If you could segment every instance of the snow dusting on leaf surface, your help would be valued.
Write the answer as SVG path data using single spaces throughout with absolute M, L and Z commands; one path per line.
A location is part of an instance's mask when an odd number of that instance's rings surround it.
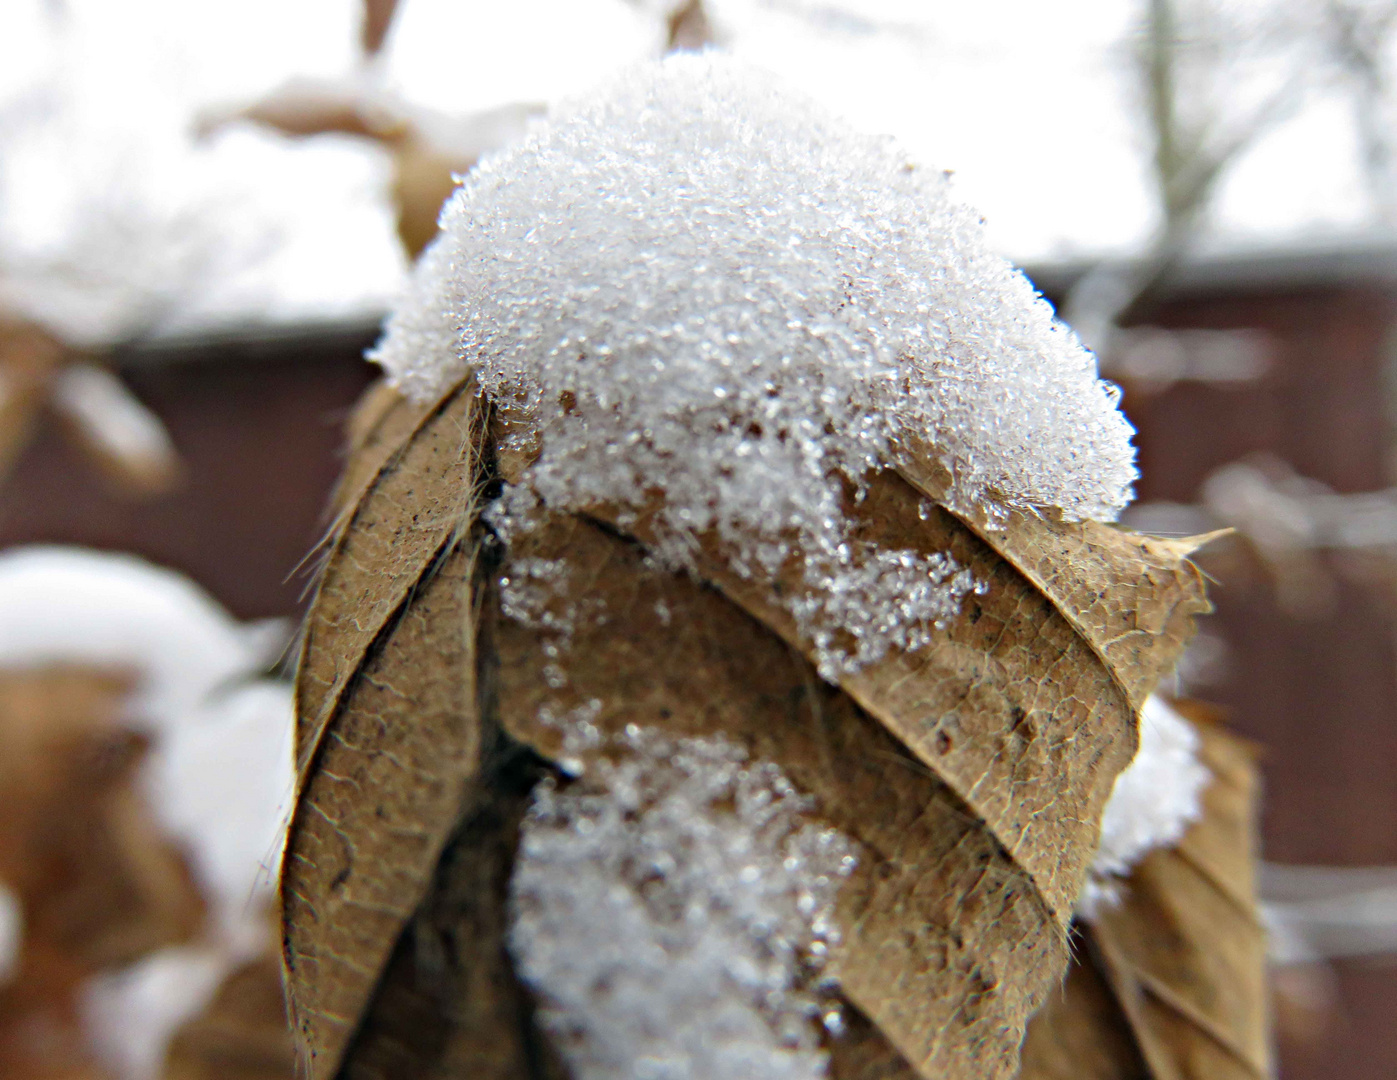
M 837 831 L 802 819 L 811 807 L 775 764 L 748 761 L 746 753 L 721 737 L 675 739 L 632 726 L 617 741 L 617 755 L 571 785 L 540 784 L 524 825 L 511 890 L 511 946 L 523 977 L 541 997 L 541 1019 L 580 1080 L 614 1077 L 685 1077 L 691 1080 L 805 1080 L 825 1075 L 827 1058 L 820 1048 L 821 1025 L 837 1030 L 842 1020 L 820 969 L 839 936 L 832 917 L 834 894 L 856 865 L 851 843 Z
M 754 69 L 708 54 L 680 55 L 636 69 L 473 171 L 443 214 L 444 233 L 422 259 L 409 295 L 392 318 L 375 356 L 405 393 L 425 401 L 473 372 L 510 425 L 508 451 L 531 463 L 491 519 L 503 534 L 520 525 L 535 500 L 565 511 L 603 505 L 652 510 L 657 554 L 670 565 L 687 566 L 699 537 L 716 534 L 744 576 L 769 575 L 798 562 L 809 590 L 788 603 L 828 679 L 859 668 L 952 618 L 975 583 L 949 557 L 869 550 L 853 537 L 848 516 L 873 472 L 928 453 L 949 473 L 944 503 L 991 524 L 1018 508 L 1074 519 L 1113 519 L 1129 499 L 1135 474 L 1130 428 L 1091 357 L 1020 275 L 985 246 L 979 217 L 950 199 L 944 174 L 916 167 L 892 141 L 862 135 Z
M 1152 850 L 1177 844 L 1189 826 L 1200 818 L 1202 793 L 1212 776 L 1200 758 L 1200 737 L 1192 725 L 1165 701 L 1154 694 L 1147 699 L 1141 714 L 1139 750 L 1129 766 L 1119 775 L 1103 813 L 1101 840 L 1079 908 L 1088 919 L 1104 904 L 1114 903 L 1123 878 Z

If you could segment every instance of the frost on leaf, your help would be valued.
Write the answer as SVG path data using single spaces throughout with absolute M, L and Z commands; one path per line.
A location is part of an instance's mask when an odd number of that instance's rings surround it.
M 1160 697 L 1149 696 L 1141 713 L 1139 749 L 1131 764 L 1119 775 L 1103 812 L 1101 841 L 1078 909 L 1089 920 L 1104 906 L 1115 902 L 1123 879 L 1143 857 L 1156 848 L 1173 846 L 1200 816 L 1202 792 L 1212 775 L 1200 759 L 1200 738 L 1195 728 Z
M 510 944 L 522 976 L 540 997 L 540 1019 L 580 1080 L 619 1076 L 711 1080 L 804 1080 L 825 1075 L 826 1056 L 820 1048 L 822 1024 L 834 1029 L 841 1023 L 832 982 L 820 978 L 827 952 L 840 941 L 832 916 L 835 893 L 856 864 L 851 845 L 838 831 L 802 820 L 811 807 L 775 764 L 751 762 L 743 751 L 720 737 L 675 739 L 632 726 L 616 740 L 614 759 L 604 761 L 582 781 L 561 787 L 548 780 L 537 788 L 523 829 L 512 883 Z
M 516 147 L 482 163 L 463 183 L 375 355 L 400 390 L 426 401 L 472 373 L 508 423 L 502 456 L 529 463 L 515 479 L 551 509 L 618 507 L 651 514 L 656 552 L 674 566 L 689 565 L 698 537 L 717 535 L 740 573 L 767 576 L 799 563 L 812 601 L 793 612 L 811 639 L 842 630 L 855 639 L 820 658 L 827 678 L 869 662 L 957 609 L 969 584 L 945 561 L 900 568 L 923 601 L 881 636 L 846 599 L 881 574 L 880 558 L 915 559 L 910 553 L 874 553 L 853 536 L 848 517 L 875 471 L 929 455 L 948 476 L 942 500 L 953 509 L 993 523 L 1017 508 L 1073 519 L 1112 520 L 1129 499 L 1135 472 L 1130 428 L 1087 352 L 1018 273 L 986 247 L 978 215 L 951 200 L 945 174 L 917 167 L 890 141 L 862 135 L 761 75 L 722 57 L 689 55 L 639 68 L 597 95 L 565 109 Z

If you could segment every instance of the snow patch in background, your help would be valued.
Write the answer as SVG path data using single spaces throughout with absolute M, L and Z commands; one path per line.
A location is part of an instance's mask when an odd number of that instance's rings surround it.
M 156 735 L 139 777 L 159 823 L 190 855 L 196 878 L 210 906 L 210 927 L 202 943 L 157 952 L 127 970 L 102 975 L 85 988 L 85 1018 L 100 1054 L 126 1080 L 154 1078 L 169 1035 L 184 1019 L 200 1010 L 226 973 L 266 949 L 282 832 L 293 794 L 293 699 L 289 684 L 261 678 L 285 641 L 285 628 L 263 623 L 240 624 L 189 579 L 131 556 L 62 548 L 15 548 L 0 555 L 0 666 L 23 667 L 66 662 L 131 669 L 138 677 L 129 722 Z
M 129 667 L 139 675 L 132 712 L 161 736 L 169 729 L 195 721 L 207 706 L 210 694 L 269 666 L 267 635 L 261 624 L 240 624 L 190 579 L 131 555 L 62 547 L 14 547 L 0 554 L 0 662 L 10 667 L 72 662 Z
M 182 333 L 220 326 L 365 317 L 387 308 L 405 271 L 385 190 L 384 155 L 369 144 L 318 140 L 295 144 L 248 130 L 201 146 L 189 134 L 200 110 L 247 103 L 297 76 L 376 86 L 420 109 L 466 114 L 511 102 L 548 102 L 574 95 L 662 47 L 666 0 L 537 0 L 501 5 L 475 0 L 404 0 L 382 55 L 366 66 L 358 52 L 358 0 L 250 1 L 237 5 L 91 0 L 11 0 L 0 7 L 0 270 L 16 260 L 1 291 L 15 305 L 79 343 L 103 345 L 138 334 Z M 987 213 L 987 243 L 1021 262 L 1130 253 L 1160 224 L 1145 136 L 1131 113 L 1127 55 L 1137 9 L 1125 0 L 1096 0 L 1053 6 L 1010 0 L 956 6 L 882 0 L 705 0 L 726 49 L 779 75 L 867 132 L 892 132 L 916 154 L 956 168 L 955 191 Z M 1362 178 L 1352 110 L 1338 92 L 1322 89 L 1243 155 L 1220 183 L 1208 250 L 1356 238 L 1375 218 Z M 70 137 L 45 140 L 23 130 L 36 109 L 53 111 L 56 100 Z M 61 177 L 37 197 L 24 173 Z M 35 222 L 47 229 L 53 243 L 32 243 Z M 108 213 L 115 221 L 87 236 L 90 223 Z
M 202 140 L 192 130 L 199 109 L 253 99 L 295 72 L 344 74 L 353 62 L 354 24 L 344 3 L 295 6 L 294 18 L 278 4 L 212 8 L 203 5 L 78 3 L 56 13 L 23 0 L 0 16 L 5 51 L 43 59 L 25 64 L 26 80 L 6 79 L 0 91 L 0 302 L 76 345 L 102 347 L 133 338 L 244 324 L 290 323 L 372 316 L 381 311 L 400 286 L 405 267 L 388 198 L 389 166 L 385 152 L 364 142 L 332 137 L 292 141 L 248 125 Z
M 84 1029 L 99 1059 L 122 1080 L 157 1080 L 162 1076 L 164 1060 L 169 1041 L 186 1020 L 204 1009 L 234 965 L 222 952 L 203 946 L 179 946 L 156 951 L 124 969 L 101 974 L 87 981 L 80 1003 Z
M 516 0 L 504 4 L 491 0 L 402 0 L 378 65 L 385 88 L 416 104 L 445 112 L 469 114 L 517 102 L 550 102 L 583 92 L 621 68 L 663 52 L 662 22 L 641 3 L 624 0 Z

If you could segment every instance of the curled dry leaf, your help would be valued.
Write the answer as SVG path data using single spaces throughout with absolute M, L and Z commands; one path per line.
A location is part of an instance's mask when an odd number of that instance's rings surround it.
M 67 349 L 49 333 L 32 323 L 16 320 L 0 312 L 0 477 L 7 476 L 31 437 L 40 410 L 49 393 L 53 377 L 67 358 Z
M 1176 847 L 1158 850 L 1141 861 L 1124 885 L 1119 904 L 1102 909 L 1092 925 L 1083 929 L 1072 968 L 1064 987 L 1029 1024 L 1020 1080 L 1263 1080 L 1271 1075 L 1265 968 L 1266 940 L 1258 919 L 1255 886 L 1257 780 L 1251 747 L 1219 730 L 1207 708 L 1186 702 L 1177 705 L 1200 730 L 1202 759 L 1214 777 L 1202 796 L 1202 815 Z
M 948 552 L 984 586 L 921 647 L 888 655 L 831 685 L 818 677 L 810 648 L 776 598 L 801 582 L 735 576 L 717 538 L 702 541 L 693 575 L 670 572 L 647 554 L 647 521 L 601 505 L 582 515 L 547 511 L 504 550 L 479 519 L 488 497 L 518 466 L 498 458 L 488 409 L 469 382 L 425 410 L 377 391 L 360 424 L 339 518 L 305 634 L 298 686 L 300 786 L 282 877 L 287 994 L 310 1077 L 564 1077 L 570 1073 L 532 1023 L 534 1006 L 506 949 L 508 883 L 530 790 L 541 777 L 580 773 L 585 792 L 613 742 L 636 724 L 674 738 L 721 737 L 754 761 L 773 762 L 813 803 L 812 817 L 850 839 L 859 854 L 834 908 L 842 937 L 829 960 L 844 1006 L 844 1035 L 823 1040 L 833 1077 L 1013 1077 L 1026 1019 L 1053 994 L 1068 963 L 1070 916 L 1094 848 L 1102 805 L 1135 747 L 1135 711 L 1160 675 L 1172 666 L 1206 600 L 1186 543 L 1139 537 L 1095 524 L 1062 525 L 1020 515 L 995 532 L 927 503 L 936 483 L 912 469 L 876 476 L 866 499 L 847 508 L 859 538 L 899 551 Z M 568 596 L 581 601 L 566 631 L 501 614 L 500 581 L 526 574 L 535 561 L 566 561 Z M 593 738 L 571 743 L 556 718 L 584 708 Z
M 72 442 L 109 478 L 118 493 L 141 498 L 169 492 L 183 476 L 183 465 L 162 422 L 112 372 L 59 339 L 43 326 L 0 312 L 0 480 L 9 474 L 32 438 L 41 415 L 47 410 L 62 421 Z

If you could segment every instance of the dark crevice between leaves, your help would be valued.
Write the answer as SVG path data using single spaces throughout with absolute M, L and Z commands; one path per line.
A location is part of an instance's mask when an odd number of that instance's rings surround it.
M 462 628 L 476 635 L 477 697 L 481 728 L 481 769 L 463 793 L 459 819 L 438 863 L 428 892 L 401 934 L 346 1053 L 339 1080 L 566 1080 L 567 1072 L 534 1022 L 535 1003 L 516 975 L 507 947 L 508 893 L 522 822 L 534 785 L 556 771 L 547 760 L 503 731 L 498 715 L 498 677 L 492 630 L 499 609 L 494 582 L 501 549 L 486 540 L 486 527 L 476 517 L 463 541 L 475 544 L 473 628 Z M 493 482 L 493 462 L 483 462 L 487 486 Z
M 557 1069 L 533 1024 L 534 1003 L 517 979 L 505 942 L 508 926 L 507 897 L 522 820 L 534 785 L 553 770 L 538 754 L 510 738 L 492 722 L 482 777 L 467 794 L 463 815 L 440 860 L 428 894 L 404 930 L 348 1050 L 339 1077 L 343 1080 L 421 1080 L 454 1077 L 482 1080 L 557 1080 L 566 1074 Z

